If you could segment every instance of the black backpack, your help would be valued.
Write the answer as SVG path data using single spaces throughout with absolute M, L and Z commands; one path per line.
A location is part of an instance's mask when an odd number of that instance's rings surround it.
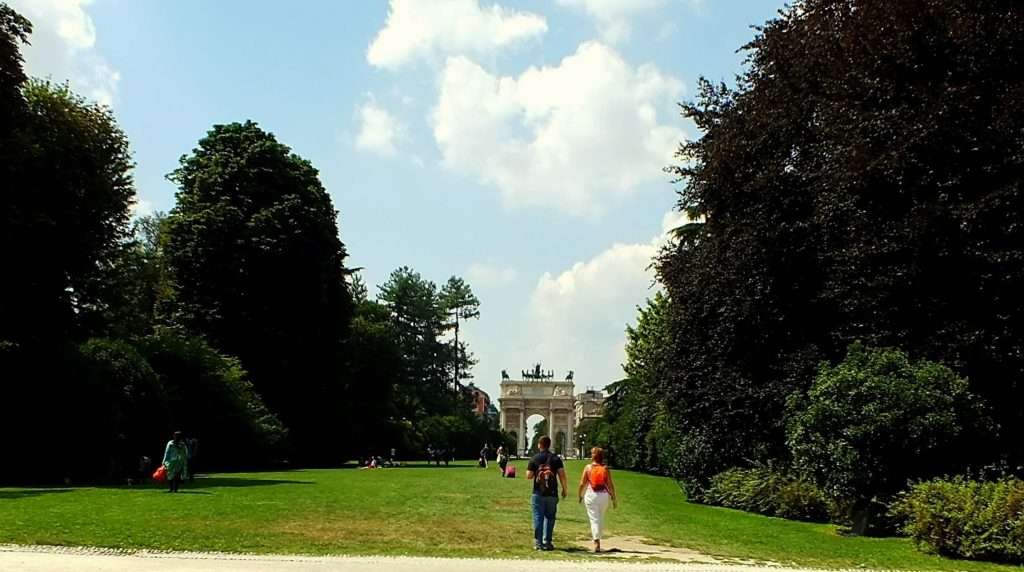
M 556 496 L 557 492 L 557 485 L 556 476 L 550 465 L 551 455 L 549 452 L 545 462 L 539 465 L 535 475 L 535 483 L 537 487 L 537 492 L 542 496 Z

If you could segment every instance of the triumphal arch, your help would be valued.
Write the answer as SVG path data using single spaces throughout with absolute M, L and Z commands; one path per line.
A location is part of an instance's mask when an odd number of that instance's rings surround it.
M 527 440 L 527 420 L 530 416 L 537 415 L 543 416 L 548 423 L 548 430 L 553 442 L 553 451 L 563 455 L 573 450 L 573 432 L 575 420 L 575 402 L 573 374 L 571 370 L 563 381 L 556 381 L 554 371 L 543 371 L 540 364 L 536 364 L 532 370 L 522 370 L 520 379 L 514 379 L 503 369 L 499 401 L 500 407 L 500 425 L 502 430 L 515 434 L 517 438 L 517 447 L 520 454 L 526 454 L 530 444 Z

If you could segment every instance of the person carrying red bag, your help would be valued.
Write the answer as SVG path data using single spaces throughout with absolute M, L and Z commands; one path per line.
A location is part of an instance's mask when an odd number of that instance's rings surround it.
M 188 452 L 187 447 L 183 440 L 181 431 L 175 431 L 171 440 L 167 443 L 162 466 L 166 471 L 166 477 L 169 487 L 168 492 L 178 492 L 181 481 L 187 477 L 187 466 Z

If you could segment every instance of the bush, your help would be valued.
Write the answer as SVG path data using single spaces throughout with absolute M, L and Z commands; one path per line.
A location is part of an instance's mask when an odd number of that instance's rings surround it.
M 967 382 L 943 365 L 923 360 L 911 361 L 905 353 L 892 348 L 874 349 L 855 343 L 850 346 L 847 357 L 836 366 L 823 365 L 807 394 L 794 396 L 789 403 L 788 444 L 797 468 L 812 476 L 819 487 L 832 498 L 851 499 L 855 533 L 865 533 L 872 518 L 880 515 L 875 507 L 899 492 L 908 480 L 928 477 L 963 468 L 971 463 L 969 437 L 985 425 L 977 400 L 968 390 Z
M 925 550 L 948 556 L 1018 563 L 1024 562 L 1024 481 L 1017 479 L 1007 479 L 995 482 L 977 482 L 958 477 L 951 480 L 938 479 L 916 484 L 903 494 L 893 508 L 894 516 L 905 519 L 904 532 Z
M 141 341 L 140 348 L 166 388 L 171 415 L 171 424 L 165 426 L 159 446 L 164 444 L 173 430 L 182 430 L 187 436 L 199 439 L 197 463 L 205 470 L 216 468 L 256 468 L 281 459 L 287 433 L 282 424 L 254 391 L 237 359 L 220 354 L 202 339 L 173 328 L 158 328 L 155 333 Z
M 161 453 L 161 438 L 166 438 L 165 429 L 169 420 L 167 397 L 158 377 L 144 357 L 131 345 L 124 341 L 105 339 L 91 339 L 79 347 L 84 366 L 79 384 L 83 390 L 79 403 L 79 409 L 85 418 L 77 437 L 94 445 L 80 452 L 73 465 L 79 472 L 91 467 L 91 476 L 100 476 L 106 479 L 120 479 L 133 474 L 140 456 L 145 455 L 152 457 Z
M 829 503 L 819 489 L 811 483 L 788 476 L 775 470 L 763 468 L 747 469 L 734 468 L 718 474 L 712 478 L 711 485 L 703 494 L 703 502 L 710 504 L 773 516 L 791 519 L 819 522 L 827 522 L 829 517 Z

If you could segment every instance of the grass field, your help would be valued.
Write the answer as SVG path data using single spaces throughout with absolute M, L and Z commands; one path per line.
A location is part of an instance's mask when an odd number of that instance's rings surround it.
M 348 469 L 210 475 L 172 496 L 157 488 L 97 487 L 48 489 L 0 488 L 0 543 L 22 543 L 240 552 L 328 554 L 403 554 L 448 556 L 534 557 L 529 509 L 530 483 L 522 478 L 513 481 L 499 478 L 496 469 L 484 471 L 467 462 L 444 468 L 419 465 L 371 471 Z M 1022 570 L 1018 567 L 949 560 L 918 553 L 908 540 L 841 537 L 832 526 L 792 522 L 730 510 L 686 503 L 674 481 L 645 474 L 616 473 L 621 508 L 609 514 L 609 535 L 641 536 L 662 544 L 685 547 L 719 557 L 763 560 L 821 567 L 863 567 L 912 570 Z M 571 544 L 588 537 L 584 509 L 575 502 L 575 488 L 571 487 L 569 502 L 561 504 L 554 540 L 561 549 L 542 557 L 591 557 Z M 582 462 L 569 462 L 570 483 L 578 476 Z

